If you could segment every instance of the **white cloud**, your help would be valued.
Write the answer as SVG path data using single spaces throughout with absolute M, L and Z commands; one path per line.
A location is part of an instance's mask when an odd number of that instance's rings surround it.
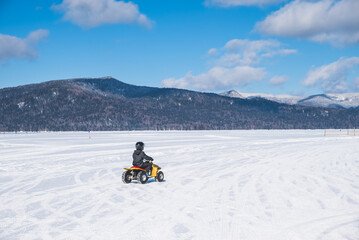
M 227 7 L 240 6 L 255 6 L 253 5 L 260 6 L 267 5 L 276 4 L 288 1 L 289 0 L 206 0 L 205 3 L 206 5 L 211 6 Z
M 240 64 L 245 65 L 252 65 L 257 64 L 264 58 L 268 58 L 273 57 L 277 55 L 287 55 L 297 53 L 297 50 L 291 49 L 280 49 L 281 45 L 280 42 L 273 40 L 266 40 L 252 41 L 245 39 L 233 39 L 228 42 L 224 47 L 225 52 L 219 60 L 220 65 L 228 66 L 232 66 Z
M 212 48 L 208 51 L 208 55 L 213 56 L 217 55 L 218 51 L 216 48 Z
M 16 58 L 25 58 L 32 59 L 38 57 L 38 53 L 36 47 L 37 43 L 49 34 L 48 30 L 40 29 L 30 33 L 26 38 L 22 39 L 14 36 L 8 35 L 0 34 L 0 61 L 5 61 L 9 59 Z
M 65 12 L 63 19 L 85 28 L 91 28 L 99 26 L 99 25 L 120 23 L 129 24 L 134 23 L 149 28 L 152 26 L 152 22 L 143 14 L 139 12 L 138 5 L 131 2 L 118 1 L 114 0 L 64 0 L 61 4 L 53 6 L 53 9 L 59 10 Z
M 210 69 L 209 71 L 195 76 L 190 73 L 188 73 L 185 77 L 177 79 L 173 78 L 166 79 L 162 81 L 162 87 L 186 88 L 184 89 L 192 88 L 196 89 L 205 90 L 221 89 L 230 87 L 235 86 L 243 86 L 253 81 L 260 81 L 264 79 L 266 75 L 266 71 L 262 68 L 256 68 L 249 66 L 238 66 L 231 68 L 221 67 L 217 66 Z
M 302 82 L 304 86 L 310 87 L 319 85 L 323 91 L 328 92 L 343 92 L 347 91 L 348 85 L 347 81 L 348 75 L 349 70 L 358 65 L 359 65 L 359 57 L 354 57 L 350 58 L 341 58 L 337 61 L 314 69 L 310 71 L 307 75 L 306 79 Z
M 214 66 L 212 67 L 206 72 L 196 75 L 194 75 L 190 72 L 184 77 L 176 79 L 177 78 L 169 78 L 162 81 L 162 86 L 169 87 L 205 90 L 222 90 L 246 85 L 254 81 L 261 81 L 266 77 L 267 73 L 264 68 L 253 66 L 260 63 L 263 58 L 269 58 L 278 55 L 286 55 L 295 53 L 298 51 L 291 49 L 282 49 L 281 45 L 278 41 L 270 40 L 251 41 L 247 39 L 235 39 L 228 41 L 221 49 L 211 48 L 207 54 L 215 59 L 211 61 Z
M 263 34 L 286 37 L 303 38 L 318 42 L 327 42 L 338 46 L 350 44 L 355 44 L 359 43 L 359 0 L 321 0 L 317 1 L 301 0 L 296 0 L 289 3 L 279 10 L 267 16 L 265 20 L 256 24 L 256 29 Z
M 275 76 L 271 78 L 269 82 L 272 85 L 276 86 L 281 85 L 288 81 L 288 77 L 284 76 Z
M 250 51 L 258 51 L 263 49 L 275 47 L 279 47 L 280 45 L 281 44 L 277 41 L 273 40 L 265 40 L 251 41 L 247 39 L 234 39 L 227 42 L 224 48 L 230 51 L 234 51 L 238 50 L 243 49 Z
M 279 49 L 275 51 L 270 51 L 266 53 L 263 53 L 261 56 L 262 58 L 267 57 L 265 58 L 270 58 L 276 56 L 276 55 L 285 56 L 292 54 L 295 54 L 299 52 L 295 49 Z

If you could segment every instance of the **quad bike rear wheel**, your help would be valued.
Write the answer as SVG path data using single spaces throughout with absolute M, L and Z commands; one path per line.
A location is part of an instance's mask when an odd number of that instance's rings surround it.
M 131 176 L 131 172 L 132 171 L 128 170 L 124 172 L 123 171 L 122 177 L 122 181 L 127 184 L 130 183 L 131 183 L 132 179 Z
M 162 182 L 164 179 L 164 173 L 162 171 L 158 171 L 156 178 L 157 183 L 158 182 Z
M 144 184 L 147 182 L 148 178 L 145 172 L 143 171 L 139 172 L 137 175 L 137 179 L 139 183 Z

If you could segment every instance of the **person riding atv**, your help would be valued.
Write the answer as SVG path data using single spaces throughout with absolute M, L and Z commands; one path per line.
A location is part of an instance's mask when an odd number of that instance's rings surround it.
M 158 165 L 152 163 L 153 159 L 152 157 L 146 155 L 143 150 L 144 148 L 144 142 L 136 142 L 136 149 L 133 154 L 133 166 L 129 168 L 124 168 L 125 170 L 122 175 L 122 180 L 125 184 L 129 184 L 133 180 L 137 180 L 138 183 L 145 184 L 149 178 L 154 178 L 158 182 L 164 181 L 164 174 L 161 169 Z
M 153 158 L 145 154 L 144 149 L 144 143 L 142 142 L 137 142 L 135 146 L 136 148 L 136 149 L 133 154 L 133 166 L 134 166 L 145 169 L 148 176 L 152 175 L 151 174 L 152 164 L 153 163 L 148 161 L 153 161 Z

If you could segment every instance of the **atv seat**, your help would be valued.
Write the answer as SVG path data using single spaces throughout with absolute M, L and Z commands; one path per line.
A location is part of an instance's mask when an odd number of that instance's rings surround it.
M 135 166 L 130 167 L 133 168 L 145 171 L 147 170 L 142 168 Z

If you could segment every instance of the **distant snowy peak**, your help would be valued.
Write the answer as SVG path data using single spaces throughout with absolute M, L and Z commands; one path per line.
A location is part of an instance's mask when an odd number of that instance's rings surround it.
M 262 98 L 273 101 L 281 103 L 290 104 L 298 104 L 296 103 L 304 97 L 293 96 L 289 95 L 273 95 L 269 94 L 253 93 L 245 93 L 239 92 L 235 90 L 230 90 L 230 91 L 222 93 L 220 93 L 220 95 L 230 97 L 234 97 L 246 99 L 258 98 Z
M 230 90 L 230 91 L 220 94 L 221 95 L 230 97 L 239 98 L 247 98 L 245 97 L 238 92 L 234 90 Z
M 238 98 L 249 99 L 257 97 L 262 98 L 273 101 L 286 104 L 308 106 L 317 107 L 340 108 L 359 108 L 359 93 L 354 93 L 332 94 L 323 94 L 313 95 L 306 97 L 295 96 L 287 95 L 277 95 L 254 93 L 244 93 L 233 90 L 226 92 L 222 93 L 219 95 Z
M 336 108 L 355 108 L 359 107 L 359 93 L 344 93 L 342 94 L 325 94 L 313 95 L 299 100 L 297 104 L 308 106 L 318 106 Z

